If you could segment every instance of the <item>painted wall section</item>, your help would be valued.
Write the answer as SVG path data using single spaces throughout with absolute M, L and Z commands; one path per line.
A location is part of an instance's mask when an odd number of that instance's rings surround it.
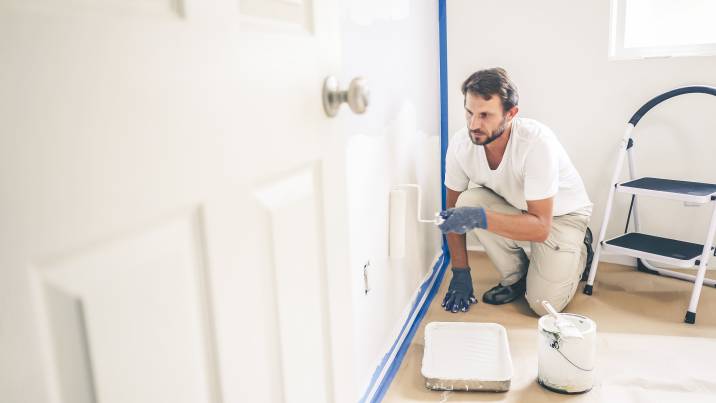
M 609 2 L 601 0 L 574 1 L 560 0 L 545 2 L 518 0 L 507 2 L 496 0 L 447 0 L 448 42 L 449 122 L 450 134 L 465 126 L 460 85 L 469 74 L 479 69 L 500 66 L 507 69 L 520 91 L 520 115 L 540 120 L 554 130 L 580 173 L 595 207 L 590 226 L 597 235 L 603 218 L 609 184 L 616 160 L 618 143 L 632 114 L 649 99 L 672 88 L 698 84 L 716 86 L 716 57 L 689 57 L 620 61 L 608 61 Z M 637 175 L 716 183 L 716 171 L 713 158 L 716 147 L 716 97 L 704 95 L 686 95 L 663 103 L 648 113 L 634 131 Z M 646 233 L 704 243 L 711 211 L 709 207 L 685 207 L 678 202 L 641 198 L 641 225 Z M 630 199 L 628 195 L 617 194 L 606 237 L 613 237 L 623 232 Z M 606 255 L 603 259 L 630 264 L 635 261 Z M 626 161 L 623 172 L 625 180 L 628 174 Z M 475 247 L 477 240 L 472 238 L 470 246 Z M 716 260 L 712 259 L 710 266 L 716 268 Z
M 422 218 L 432 218 L 440 205 L 439 97 L 437 3 L 430 2 L 342 0 L 342 69 L 338 77 L 343 86 L 356 76 L 368 78 L 372 104 L 365 115 L 354 115 L 345 107 L 338 115 L 345 124 L 347 166 L 346 173 L 348 196 L 352 290 L 353 339 L 354 369 L 356 384 L 355 396 L 360 397 L 380 361 L 397 336 L 418 288 L 429 271 L 441 245 L 440 233 L 433 224 L 418 223 L 416 219 L 417 195 L 414 190 L 407 188 L 406 253 L 403 259 L 388 258 L 389 191 L 396 185 L 410 183 L 421 185 L 423 193 Z M 368 282 L 370 290 L 365 294 L 363 268 L 369 261 Z

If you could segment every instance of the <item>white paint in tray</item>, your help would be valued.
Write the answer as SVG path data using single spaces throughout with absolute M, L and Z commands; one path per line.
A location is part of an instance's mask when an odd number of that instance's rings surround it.
M 421 373 L 426 379 L 426 386 L 431 389 L 440 390 L 489 391 L 507 391 L 510 386 L 513 370 L 506 330 L 503 326 L 495 323 L 445 322 L 430 322 L 425 329 L 425 346 Z

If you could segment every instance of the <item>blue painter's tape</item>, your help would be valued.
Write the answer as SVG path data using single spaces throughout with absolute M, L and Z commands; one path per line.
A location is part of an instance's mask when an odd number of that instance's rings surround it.
M 369 402 L 380 402 L 384 397 L 402 362 L 414 335 L 428 310 L 433 299 L 439 288 L 450 260 L 446 237 L 442 236 L 442 254 L 434 266 L 431 276 L 422 284 L 417 297 L 406 321 L 403 325 L 398 337 L 375 371 L 364 395 L 360 401 L 366 402 L 376 383 L 380 380 L 379 386 Z M 445 171 L 445 161 L 448 144 L 448 120 L 447 57 L 446 8 L 446 0 L 438 0 L 440 77 L 440 129 L 441 151 L 441 202 L 442 210 L 446 209 L 446 189 L 444 185 Z M 409 331 L 401 343 L 401 337 L 409 325 Z M 416 309 L 419 309 L 415 319 L 410 322 Z M 427 291 L 427 297 L 421 306 L 421 300 Z M 380 378 L 387 364 L 388 368 L 381 380 Z M 397 348 L 397 353 L 391 361 L 391 357 Z
M 402 356 L 400 356 L 400 350 L 407 341 L 408 346 L 412 337 L 411 330 L 414 334 L 413 326 L 418 323 L 421 317 L 421 311 L 429 305 L 431 300 L 431 292 L 434 287 L 430 287 L 430 285 L 439 284 L 442 273 L 447 264 L 447 260 L 444 254 L 439 257 L 433 268 L 431 274 L 424 282 L 421 286 L 406 320 L 401 329 L 399 335 L 374 372 L 369 385 L 364 395 L 360 401 L 367 402 L 371 392 L 379 380 L 379 383 L 375 393 L 370 400 L 370 402 L 377 402 L 382 389 L 385 389 L 382 394 L 384 394 L 391 382 L 394 375 L 390 373 L 394 366 L 399 367 L 402 360 Z M 420 304 L 423 297 L 427 292 L 428 295 L 422 306 Z M 385 376 L 380 380 L 380 376 L 384 371 L 386 366 L 388 366 Z M 407 328 L 407 333 L 406 337 L 400 345 L 401 337 L 405 334 Z M 420 310 L 414 320 L 411 320 L 416 310 Z M 399 352 L 393 358 L 392 356 L 396 350 Z
M 415 319 L 412 323 L 408 334 L 399 347 L 398 353 L 389 368 L 383 380 L 377 390 L 372 402 L 380 402 L 383 398 L 396 374 L 401 364 L 415 334 L 423 318 L 427 312 L 434 297 L 441 283 L 447 266 L 449 262 L 449 255 L 443 254 L 440 260 L 436 265 L 435 270 L 436 274 L 436 278 L 423 305 L 421 307 Z M 421 294 L 424 293 L 425 290 L 421 290 Z
M 442 210 L 446 210 L 446 198 L 445 175 L 446 157 L 449 139 L 448 126 L 448 87 L 447 76 L 448 72 L 447 65 L 447 16 L 446 18 L 447 9 L 446 0 L 439 0 L 438 3 L 439 10 L 438 14 L 439 32 L 440 84 L 440 133 L 441 155 L 441 178 Z M 443 254 L 449 257 L 449 251 L 446 236 L 443 234 Z
M 441 156 L 441 180 L 442 202 L 442 209 L 445 210 L 446 204 L 446 189 L 444 185 L 445 173 L 445 162 L 448 144 L 448 96 L 447 73 L 447 43 L 446 20 L 446 0 L 439 0 L 439 43 L 440 77 L 440 122 Z

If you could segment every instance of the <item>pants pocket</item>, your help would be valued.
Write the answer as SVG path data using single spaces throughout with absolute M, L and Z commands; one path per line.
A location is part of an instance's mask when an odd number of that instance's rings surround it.
M 532 243 L 533 251 L 527 275 L 527 283 L 526 298 L 531 309 L 540 316 L 546 313 L 541 305 L 542 300 L 550 301 L 556 309 L 561 311 L 569 302 L 573 296 L 578 285 L 580 271 L 578 267 L 580 259 L 580 250 L 568 243 L 562 243 L 553 239 L 549 239 L 542 243 Z
M 550 282 L 558 284 L 571 283 L 579 271 L 580 250 L 578 247 L 565 242 L 560 242 L 551 236 L 544 243 L 533 243 L 532 247 L 535 248 L 535 253 L 531 257 L 530 270 L 535 269 L 542 278 Z

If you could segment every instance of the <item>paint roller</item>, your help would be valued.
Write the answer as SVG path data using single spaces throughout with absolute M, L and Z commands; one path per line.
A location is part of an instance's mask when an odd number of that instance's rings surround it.
M 418 223 L 430 223 L 436 225 L 442 224 L 443 220 L 439 213 L 436 213 L 434 219 L 423 219 L 420 217 L 421 207 L 421 188 L 416 184 L 401 184 L 393 187 L 390 192 L 389 207 L 389 258 L 401 258 L 405 257 L 407 220 L 407 193 L 405 188 L 412 188 L 416 189 L 417 195 L 417 203 L 416 218 Z

